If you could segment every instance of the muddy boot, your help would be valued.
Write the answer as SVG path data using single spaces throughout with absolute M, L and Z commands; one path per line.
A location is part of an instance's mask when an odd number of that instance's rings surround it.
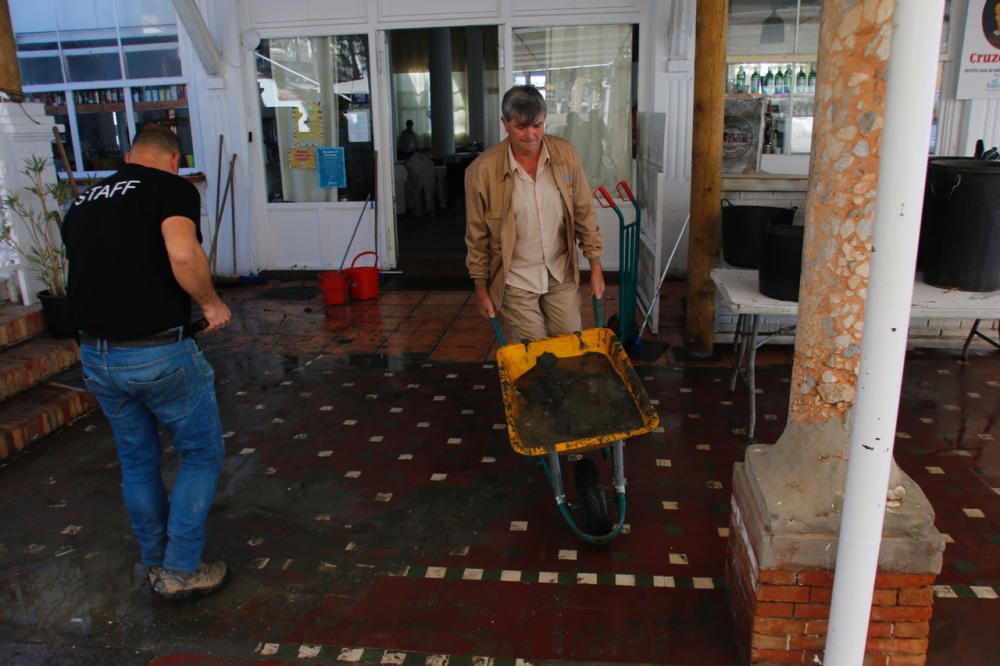
M 154 591 L 168 599 L 179 599 L 194 594 L 206 594 L 221 588 L 227 580 L 227 567 L 223 561 L 209 563 L 202 563 L 195 571 L 186 573 L 168 570 L 161 567 L 156 567 L 150 570 L 149 578 Z

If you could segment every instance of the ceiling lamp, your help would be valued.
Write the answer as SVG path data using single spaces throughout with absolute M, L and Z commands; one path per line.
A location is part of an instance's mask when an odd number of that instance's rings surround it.
M 769 16 L 765 18 L 762 25 L 760 44 L 774 44 L 783 43 L 785 39 L 784 32 L 785 22 L 778 14 L 775 7 L 772 4 L 772 10 Z

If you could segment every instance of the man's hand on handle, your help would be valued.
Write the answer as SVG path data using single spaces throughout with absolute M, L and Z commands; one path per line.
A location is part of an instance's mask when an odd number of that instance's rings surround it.
M 602 269 L 599 260 L 591 260 L 590 283 L 591 290 L 594 296 L 599 299 L 602 299 L 605 291 L 605 282 Z
M 230 310 L 221 299 L 217 298 L 215 302 L 202 307 L 202 314 L 209 324 L 203 331 L 209 333 L 222 328 L 227 325 L 231 318 L 231 314 Z
M 496 316 L 496 312 L 495 307 L 489 294 L 488 288 L 485 280 L 475 280 L 475 293 L 477 300 L 480 314 L 485 318 L 489 319 Z

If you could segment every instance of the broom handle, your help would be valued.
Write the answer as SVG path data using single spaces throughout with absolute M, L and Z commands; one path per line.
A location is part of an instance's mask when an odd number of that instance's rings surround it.
M 342 271 L 351 247 L 360 225 L 371 198 L 371 192 L 366 197 L 365 201 L 349 242 L 345 250 L 339 269 Z

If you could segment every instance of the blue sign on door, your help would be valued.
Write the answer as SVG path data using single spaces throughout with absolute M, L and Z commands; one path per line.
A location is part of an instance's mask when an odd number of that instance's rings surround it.
M 319 188 L 345 188 L 347 184 L 344 147 L 321 147 L 316 149 Z

